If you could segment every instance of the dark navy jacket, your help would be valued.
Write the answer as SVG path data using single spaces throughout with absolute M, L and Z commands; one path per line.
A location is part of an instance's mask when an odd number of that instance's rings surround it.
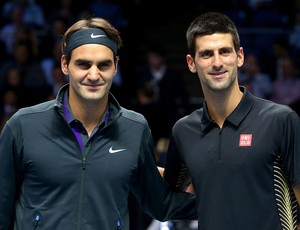
M 107 125 L 97 131 L 81 151 L 72 130 L 64 116 L 62 101 L 68 85 L 61 89 L 55 100 L 19 110 L 7 123 L 1 133 L 0 144 L 0 230 L 12 229 L 19 230 L 41 229 L 54 230 L 98 230 L 129 229 L 128 196 L 130 190 L 136 196 L 144 210 L 155 219 L 163 220 L 170 219 L 194 219 L 196 214 L 195 196 L 183 192 L 173 193 L 158 172 L 154 158 L 151 133 L 146 120 L 141 114 L 122 108 L 110 93 L 110 117 Z

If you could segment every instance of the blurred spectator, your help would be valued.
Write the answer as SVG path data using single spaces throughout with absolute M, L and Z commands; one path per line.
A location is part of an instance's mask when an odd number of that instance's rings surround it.
M 44 15 L 44 10 L 39 4 L 34 1 L 36 0 L 19 0 L 19 4 L 23 7 L 24 11 L 23 19 L 23 23 L 27 25 L 30 25 L 37 28 L 42 28 L 46 23 Z
M 21 20 L 22 18 L 22 23 L 26 25 L 31 26 L 38 28 L 44 27 L 46 22 L 45 20 L 44 13 L 44 9 L 39 4 L 34 1 L 36 0 L 13 0 L 5 3 L 3 7 L 2 13 L 4 17 L 9 17 L 11 13 L 16 8 L 18 8 L 22 10 L 22 15 Z
M 18 107 L 22 106 L 21 105 L 21 101 L 23 97 L 23 96 L 22 77 L 20 73 L 18 68 L 15 66 L 13 66 L 10 68 L 5 72 L 3 86 L 4 84 L 4 89 L 3 91 L 7 90 L 11 90 L 15 92 L 17 94 L 18 98 Z
M 292 59 L 288 57 L 285 57 L 287 58 L 282 59 L 281 64 L 282 73 L 282 77 L 277 79 L 273 84 L 273 95 L 272 100 L 279 103 L 283 104 L 290 105 L 297 101 L 300 97 L 300 81 L 298 69 L 296 67 Z
M 295 21 L 292 29 L 289 35 L 289 41 L 290 45 L 294 47 L 299 50 L 300 50 L 300 12 L 298 12 L 295 16 Z
M 51 76 L 53 80 L 52 79 L 51 87 L 52 89 L 47 99 L 50 100 L 55 98 L 60 88 L 68 82 L 68 80 L 61 70 L 61 66 L 60 63 L 54 63 L 54 64 L 52 67 L 52 74 Z
M 47 83 L 48 84 L 53 87 L 55 83 L 55 79 L 53 77 L 53 71 L 54 67 L 58 64 L 60 64 L 61 54 L 62 56 L 61 49 L 61 41 L 56 41 L 56 42 L 52 47 L 51 45 L 52 51 L 51 55 L 48 56 L 44 58 L 40 61 L 40 65 L 46 79 Z
M 56 19 L 58 18 L 62 18 L 66 20 L 67 21 L 69 25 L 76 21 L 79 17 L 82 12 L 86 10 L 85 9 L 83 6 L 85 6 L 86 2 L 82 1 L 75 1 L 77 2 L 70 0 L 59 0 L 59 2 L 56 2 L 54 6 L 52 6 L 51 11 L 47 13 L 48 17 L 48 21 L 51 23 L 52 22 Z
M 18 109 L 19 108 L 17 102 L 18 104 L 18 97 L 15 91 L 8 89 L 6 89 L 3 94 L 2 99 L 2 103 L 3 103 L 2 107 L 3 109 L 3 113 L 2 117 L 6 118 L 14 114 Z
M 239 71 L 239 80 L 241 84 L 246 86 L 255 96 L 263 98 L 268 99 L 271 97 L 272 93 L 272 82 L 270 76 L 266 73 L 261 72 L 260 66 L 259 65 L 257 56 L 253 54 L 247 54 L 249 55 L 245 55 L 245 59 L 244 64 Z
M 104 18 L 111 22 L 114 26 L 120 30 L 128 26 L 128 20 L 124 15 L 122 9 L 119 4 L 116 0 L 94 0 L 89 4 L 88 9 L 89 10 L 91 15 L 98 17 Z
M 251 20 L 251 26 L 254 27 L 265 27 L 269 28 L 271 27 L 273 28 L 285 26 L 288 22 L 286 16 L 282 13 L 280 9 L 276 8 L 276 6 L 273 2 L 272 0 L 250 0 L 249 2 L 252 9 Z
M 5 123 L 18 109 L 19 108 L 17 104 L 18 102 L 18 97 L 15 91 L 8 89 L 6 89 L 1 96 L 0 118 L 0 131 L 1 131 Z
M 272 46 L 272 50 L 265 50 L 265 51 L 261 56 L 260 61 L 261 59 L 261 66 L 264 67 L 264 72 L 267 72 L 270 76 L 273 82 L 277 79 L 281 79 L 282 77 L 282 65 L 281 63 L 285 58 L 290 57 L 290 48 L 289 43 L 286 36 L 280 35 L 279 35 L 274 38 Z
M 12 58 L 8 60 L 1 66 L 0 71 L 0 88 L 2 91 L 4 86 L 3 84 L 4 80 L 4 76 L 10 68 L 14 67 L 18 69 L 22 79 L 22 87 L 24 91 L 23 99 L 24 103 L 22 106 L 32 105 L 33 104 L 47 100 L 46 99 L 50 88 L 46 81 L 46 79 L 42 70 L 34 55 L 32 45 L 30 41 L 24 41 L 16 41 L 13 47 L 13 54 Z
M 3 85 L 3 89 L 0 94 L 1 95 L 0 110 L 0 129 L 1 131 L 2 127 L 7 120 L 12 115 L 19 109 L 22 103 L 23 96 L 22 81 L 21 76 L 17 68 L 13 67 L 9 69 L 8 69 L 4 77 Z
M 292 29 L 289 34 L 289 43 L 291 47 L 293 47 L 292 51 L 291 49 L 291 54 L 296 62 L 297 66 L 299 66 L 300 64 L 300 11 L 296 13 L 294 17 L 295 17 L 295 20 Z
M 159 139 L 164 137 L 168 138 L 170 134 L 173 124 L 181 117 L 187 114 L 189 109 L 189 96 L 182 75 L 167 63 L 167 56 L 165 48 L 160 44 L 153 43 L 146 52 L 146 67 L 138 73 L 137 109 L 138 111 L 145 115 L 150 125 L 153 135 L 155 144 Z
M 120 103 L 125 104 L 123 103 L 128 103 L 128 97 L 124 96 L 127 94 L 129 94 L 129 93 L 125 91 L 124 82 L 123 70 L 121 64 L 120 66 L 120 62 L 117 67 L 117 72 L 113 79 L 111 89 L 111 91 L 116 98 L 117 98 Z
M 0 33 L 0 37 L 3 42 L 4 42 L 7 54 L 10 55 L 12 54 L 12 47 L 14 42 L 15 42 L 17 35 L 17 33 L 25 27 L 23 23 L 23 10 L 20 6 L 16 5 L 16 6 L 9 7 L 9 12 L 7 16 L 6 18 L 5 16 L 6 21 L 1 28 Z M 6 15 L 6 13 L 3 14 Z
M 153 43 L 147 48 L 145 55 L 145 66 L 137 73 L 138 83 L 137 95 L 134 109 L 142 113 L 146 118 L 149 123 L 151 129 L 155 144 L 158 148 L 163 138 L 169 138 L 172 126 L 177 119 L 187 113 L 189 105 L 188 100 L 188 94 L 182 77 L 180 73 L 167 64 L 167 56 L 165 48 L 161 44 Z M 145 229 L 151 224 L 152 219 L 137 206 L 137 203 L 134 198 L 130 199 L 131 217 L 131 228 L 136 230 Z M 159 153 L 156 152 L 157 161 L 159 161 Z
M 251 7 L 252 9 L 256 9 L 260 7 L 261 5 L 265 4 L 269 4 L 273 1 L 271 0 L 249 0 L 247 1 L 250 8 Z
M 49 26 L 45 28 L 43 33 L 39 35 L 40 39 L 39 45 L 40 53 L 40 57 L 41 59 L 52 58 L 54 54 L 55 58 L 57 55 L 54 50 L 57 50 L 56 46 L 61 43 L 61 39 L 68 26 L 68 22 L 65 18 L 61 17 L 58 17 L 49 22 Z M 60 61 L 60 55 L 59 57 L 59 63 Z M 58 53 L 61 54 L 61 52 Z

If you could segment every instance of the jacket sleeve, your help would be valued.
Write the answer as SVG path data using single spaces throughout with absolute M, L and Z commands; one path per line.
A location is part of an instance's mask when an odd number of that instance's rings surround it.
M 171 135 L 170 141 L 169 143 L 167 156 L 164 173 L 164 179 L 168 182 L 166 183 L 170 184 L 173 189 L 182 190 L 186 190 L 191 183 L 191 178 L 184 164 L 176 147 L 173 136 Z
M 13 219 L 15 211 L 16 188 L 18 183 L 17 182 L 18 169 L 16 157 L 15 152 L 16 150 L 13 136 L 9 126 L 6 124 L 3 129 L 1 133 L 0 140 L 0 188 L 1 186 L 0 193 L 0 230 L 4 230 L 13 229 Z
M 197 219 L 196 202 L 195 195 L 182 191 L 173 191 L 160 174 L 155 159 L 153 149 L 153 143 L 148 125 L 147 127 L 146 125 L 142 139 L 142 143 L 140 150 L 139 164 L 133 191 L 144 211 L 150 215 L 151 217 L 160 221 L 185 219 L 190 220 Z
M 291 112 L 286 118 L 283 126 L 281 131 L 280 131 L 282 143 L 281 144 L 281 152 L 283 155 L 284 168 L 290 180 L 291 186 L 295 186 L 300 184 L 300 144 L 299 140 L 300 132 L 300 120 L 298 115 L 294 112 Z

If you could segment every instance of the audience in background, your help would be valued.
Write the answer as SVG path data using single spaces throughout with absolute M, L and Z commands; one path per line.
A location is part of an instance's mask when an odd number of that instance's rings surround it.
M 20 73 L 17 67 L 12 67 L 8 69 L 7 69 L 6 73 L 3 76 L 2 89 L 0 95 L 1 95 L 0 102 L 0 130 L 1 130 L 4 124 L 10 117 L 12 115 L 22 106 L 23 93 L 22 80 Z
M 290 105 L 294 103 L 298 100 L 300 99 L 300 80 L 299 71 L 297 67 L 295 66 L 294 62 L 291 57 L 287 57 L 283 59 L 282 59 L 280 65 L 281 63 L 281 76 L 274 81 L 273 86 L 273 95 L 272 100 L 279 103 L 284 104 Z
M 85 10 L 84 6 L 86 2 L 87 1 L 76 1 L 76 4 L 74 1 L 70 0 L 56 0 L 55 4 L 52 3 L 52 4 L 47 1 L 43 1 L 43 4 L 47 4 L 44 6 L 49 9 L 50 8 L 51 10 L 47 13 L 48 19 L 49 17 L 49 22 L 53 22 L 56 18 L 61 18 L 65 19 L 68 24 L 69 25 L 76 21 L 76 20 L 83 15 L 81 15 Z
M 26 106 L 41 102 L 46 100 L 49 90 L 49 85 L 47 84 L 45 76 L 36 57 L 34 52 L 34 48 L 31 41 L 27 41 L 19 40 L 14 43 L 13 50 L 13 54 L 12 58 L 3 63 L 0 69 L 0 81 L 3 82 L 4 80 L 3 76 L 6 74 L 9 69 L 13 67 L 17 68 L 21 76 L 22 80 L 22 87 L 24 92 L 22 100 L 23 103 L 22 106 Z M 0 84 L 2 86 L 0 90 L 4 90 L 3 88 L 4 84 Z
M 122 29 L 123 29 L 128 26 L 128 21 L 126 17 L 124 17 L 124 13 L 118 1 L 110 0 L 92 0 L 88 5 L 88 10 L 93 16 L 98 17 L 105 18 L 111 22 L 115 27 L 122 31 Z
M 27 25 L 37 28 L 41 28 L 45 26 L 46 25 L 46 21 L 44 13 L 45 9 L 43 9 L 41 5 L 34 0 L 18 0 L 18 4 L 23 8 L 23 22 L 26 26 Z
M 23 32 L 26 27 L 26 26 L 23 22 L 23 9 L 18 5 L 13 5 L 9 7 L 7 5 L 2 12 L 2 18 L 4 23 L 2 25 L 0 31 L 0 38 L 3 43 L 4 43 L 5 47 L 5 51 L 8 55 L 12 55 L 13 45 L 21 31 Z
M 295 60 L 295 63 L 298 67 L 300 64 L 300 11 L 298 12 L 296 12 L 294 18 L 294 24 L 288 37 L 289 41 L 289 44 L 294 48 L 292 49 L 291 50 L 291 54 L 294 60 Z
M 151 72 L 140 72 L 138 84 L 134 82 L 132 74 L 136 70 L 140 70 L 140 66 L 136 66 L 134 60 L 136 56 L 145 54 L 136 47 L 143 46 L 143 29 L 136 22 L 145 22 L 149 25 L 159 26 L 163 19 L 165 24 L 172 16 L 165 17 L 164 7 L 157 10 L 153 18 L 144 12 L 154 2 L 145 0 L 128 2 L 129 6 L 134 6 L 134 13 L 130 14 L 123 8 L 125 4 L 118 0 L 108 1 L 90 0 L 82 1 L 60 0 L 47 1 L 33 0 L 7 0 L 0 3 L 1 10 L 0 21 L 0 43 L 2 53 L 0 59 L 0 93 L 1 97 L 0 112 L 0 129 L 5 122 L 18 108 L 51 99 L 61 85 L 66 83 L 65 78 L 61 78 L 60 66 L 56 63 L 60 61 L 60 44 L 56 41 L 60 39 L 66 28 L 78 18 L 99 15 L 107 18 L 126 35 L 124 48 L 121 54 L 125 56 L 126 63 L 120 62 L 120 75 L 113 83 L 112 89 L 119 100 L 128 107 L 137 108 L 148 118 L 155 140 L 159 143 L 165 141 L 175 120 L 189 112 L 189 86 L 185 84 L 182 74 L 172 70 L 168 75 L 167 80 L 162 81 L 162 72 L 157 71 L 152 79 Z M 195 7 L 189 10 L 189 14 L 216 9 L 226 12 L 235 19 L 242 28 L 241 36 L 250 37 L 255 40 L 244 45 L 246 57 L 244 68 L 240 70 L 241 83 L 250 89 L 254 95 L 290 105 L 299 115 L 300 87 L 298 69 L 300 63 L 299 26 L 300 0 L 295 0 L 287 7 L 286 1 L 260 0 L 254 0 L 240 1 L 232 0 L 220 5 L 219 1 L 199 2 L 195 1 Z M 141 214 L 133 215 L 137 222 L 131 221 L 133 230 L 144 230 L 151 220 Z M 166 53 L 163 49 L 154 54 L 148 55 L 166 62 L 166 54 L 173 55 L 172 53 Z M 180 13 L 173 11 L 174 17 L 184 21 L 182 10 L 179 6 Z M 273 29 L 271 35 L 255 26 L 263 26 Z M 105 7 L 110 7 L 115 14 L 106 15 Z M 186 86 L 186 93 L 176 96 L 177 88 L 181 93 Z M 168 45 L 177 46 L 170 37 Z M 163 69 L 166 70 L 167 63 L 163 63 Z M 139 224 L 139 220 L 144 218 L 143 223 Z M 258 58 L 261 65 L 257 67 Z M 132 212 L 136 211 L 134 205 Z
M 161 44 L 153 43 L 148 48 L 145 55 L 146 61 L 146 66 L 138 74 L 137 102 L 136 104 L 137 110 L 145 115 L 149 123 L 152 130 L 155 144 L 161 138 L 169 138 L 173 124 L 181 117 L 189 113 L 189 96 L 182 74 L 168 63 L 167 57 L 168 59 L 167 50 Z
M 59 64 L 60 67 L 61 50 L 61 41 L 56 41 L 52 48 L 52 54 L 47 56 L 39 61 L 40 65 L 46 78 L 47 84 L 51 86 L 52 86 L 55 84 L 55 80 L 53 77 L 53 70 L 55 66 Z
M 239 71 L 239 79 L 240 83 L 248 88 L 250 92 L 251 92 L 256 96 L 262 98 L 268 99 L 271 97 L 272 93 L 272 82 L 270 77 L 267 73 L 263 73 L 261 70 L 258 60 L 257 56 L 254 54 L 246 54 L 245 57 L 245 62 L 244 64 Z
M 144 115 L 149 123 L 156 148 L 155 150 L 157 162 L 159 165 L 160 153 L 158 146 L 163 140 L 168 139 L 173 125 L 178 118 L 188 114 L 189 96 L 182 75 L 172 66 L 167 62 L 168 54 L 166 49 L 162 44 L 154 42 L 147 47 L 145 54 L 144 65 L 137 72 L 137 80 L 138 84 L 137 89 L 137 93 L 135 103 L 135 110 L 138 111 Z M 139 219 L 139 225 L 142 227 L 136 229 L 144 229 L 151 224 L 152 219 L 138 207 L 134 207 L 135 201 L 133 198 L 132 206 L 134 213 L 133 215 L 135 219 Z

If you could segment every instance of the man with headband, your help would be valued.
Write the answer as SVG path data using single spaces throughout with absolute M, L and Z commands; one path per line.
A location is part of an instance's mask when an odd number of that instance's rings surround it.
M 185 192 L 173 192 L 160 175 L 156 165 L 153 150 L 151 132 L 145 119 L 142 115 L 121 107 L 110 92 L 113 77 L 117 74 L 118 52 L 122 42 L 117 30 L 105 20 L 97 18 L 78 21 L 67 30 L 62 41 L 61 69 L 70 82 L 61 88 L 55 100 L 30 107 L 21 109 L 11 117 L 3 129 L 0 138 L 0 230 L 12 229 L 83 230 L 98 230 L 129 229 L 128 196 L 130 192 L 135 195 L 144 211 L 152 217 L 161 221 L 169 219 L 196 219 L 195 196 Z

